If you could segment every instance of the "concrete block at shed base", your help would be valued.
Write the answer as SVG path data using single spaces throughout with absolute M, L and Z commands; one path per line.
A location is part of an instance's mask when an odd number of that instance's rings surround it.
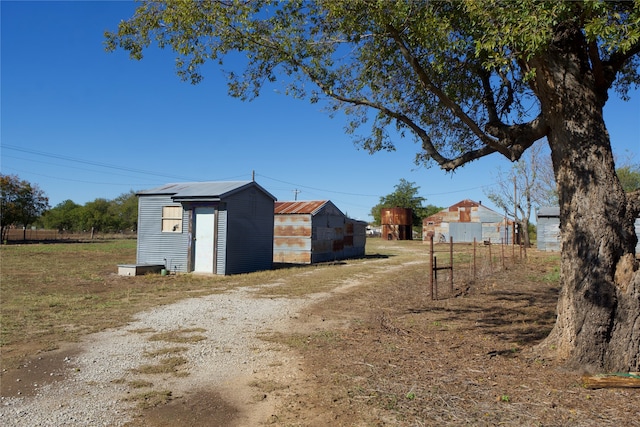
M 154 264 L 129 264 L 125 265 L 118 265 L 118 275 L 125 276 L 133 276 L 142 275 L 150 273 L 160 273 L 160 271 L 166 267 L 164 265 Z

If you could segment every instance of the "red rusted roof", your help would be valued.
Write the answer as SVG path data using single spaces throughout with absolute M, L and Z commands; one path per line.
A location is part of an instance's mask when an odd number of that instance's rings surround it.
M 275 202 L 274 210 L 275 214 L 313 214 L 319 209 L 325 205 L 329 201 L 295 201 L 291 202 Z

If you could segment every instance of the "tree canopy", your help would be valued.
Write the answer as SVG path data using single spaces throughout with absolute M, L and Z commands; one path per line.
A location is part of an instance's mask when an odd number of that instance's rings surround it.
M 9 226 L 14 225 L 21 226 L 25 229 L 44 213 L 49 206 L 48 198 L 42 190 L 36 185 L 20 179 L 17 175 L 0 175 L 0 224 L 2 240 L 5 240 L 7 231 Z
M 640 190 L 640 164 L 628 164 L 620 167 L 616 170 L 618 176 L 625 191 L 630 192 Z
M 379 225 L 381 220 L 380 208 L 392 208 L 396 207 L 405 208 L 411 208 L 413 217 L 413 226 L 421 226 L 422 219 L 443 209 L 432 205 L 424 206 L 425 198 L 418 195 L 420 187 L 415 184 L 404 179 L 400 179 L 399 183 L 394 186 L 395 190 L 393 193 L 380 197 L 380 202 L 370 210 L 375 223 Z
M 515 162 L 538 140 L 547 139 L 557 186 L 562 236 L 561 273 L 562 291 L 559 298 L 557 325 L 544 343 L 571 367 L 589 370 L 640 370 L 640 337 L 635 319 L 640 318 L 640 270 L 635 255 L 636 236 L 633 223 L 640 212 L 640 191 L 626 193 L 616 173 L 611 144 L 603 116 L 603 108 L 612 93 L 626 100 L 630 89 L 640 83 L 640 2 L 616 1 L 463 0 L 457 1 L 402 0 L 398 1 L 347 0 L 177 1 L 143 1 L 132 17 L 120 23 L 116 32 L 105 32 L 107 50 L 124 49 L 137 60 L 153 42 L 176 53 L 177 74 L 190 83 L 200 83 L 210 63 L 218 63 L 226 72 L 230 95 L 249 100 L 257 96 L 265 85 L 282 85 L 286 94 L 314 102 L 325 101 L 333 111 L 343 111 L 348 118 L 346 129 L 368 151 L 391 150 L 406 137 L 418 143 L 416 163 L 437 164 L 448 172 L 472 161 L 497 153 Z
M 393 150 L 395 143 L 388 129 L 396 128 L 401 135 L 412 137 L 422 145 L 416 159 L 420 162 L 434 161 L 447 171 L 494 152 L 516 161 L 526 149 L 548 132 L 549 125 L 536 100 L 537 80 L 544 77 L 536 63 L 553 41 L 558 28 L 572 26 L 583 32 L 603 103 L 606 99 L 606 90 L 613 85 L 625 97 L 630 85 L 638 83 L 639 13 L 637 3 L 588 1 L 584 2 L 494 1 L 328 1 L 234 1 L 144 1 L 131 19 L 120 22 L 117 32 L 105 32 L 108 50 L 123 48 L 135 59 L 141 59 L 145 48 L 155 41 L 162 48 L 170 48 L 176 52 L 177 73 L 184 80 L 197 83 L 203 79 L 207 61 L 217 62 L 225 70 L 227 57 L 239 60 L 232 52 L 243 52 L 245 70 L 238 72 L 235 66 L 226 71 L 230 95 L 244 99 L 256 98 L 265 84 L 282 84 L 286 94 L 316 102 L 322 98 L 331 101 L 331 108 L 344 111 L 351 117 L 347 130 L 352 133 L 367 123 L 372 127 L 357 138 L 358 143 L 370 151 Z

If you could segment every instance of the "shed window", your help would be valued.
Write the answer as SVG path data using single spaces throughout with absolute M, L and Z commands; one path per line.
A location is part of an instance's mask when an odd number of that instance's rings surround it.
M 162 209 L 162 232 L 171 232 L 182 233 L 182 206 L 164 206 Z

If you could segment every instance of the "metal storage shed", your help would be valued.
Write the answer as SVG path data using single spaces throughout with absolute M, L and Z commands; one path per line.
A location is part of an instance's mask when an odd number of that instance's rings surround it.
M 544 251 L 561 251 L 561 242 L 560 219 L 559 217 L 560 211 L 559 207 L 550 206 L 552 207 L 540 207 L 537 212 L 537 249 Z M 636 236 L 640 236 L 640 218 L 637 218 L 634 223 Z M 640 238 L 635 247 L 636 257 L 640 259 Z
M 348 218 L 330 201 L 295 201 L 291 202 L 275 202 L 274 237 L 274 251 L 273 262 L 287 263 L 310 264 L 364 256 L 366 239 L 366 223 Z
M 274 197 L 254 181 L 236 181 L 232 182 L 210 182 L 174 183 L 139 192 L 137 256 L 137 264 L 162 264 L 171 272 L 193 272 L 226 275 L 271 269 L 273 257 Z
M 513 222 L 503 215 L 469 199 L 465 199 L 435 214 L 423 219 L 423 240 L 427 241 L 432 234 L 435 242 L 448 241 L 452 236 L 454 242 L 473 242 L 474 238 L 478 241 L 485 241 L 489 240 L 494 243 L 507 242 L 513 242 Z
M 559 207 L 540 207 L 537 212 L 537 218 L 536 222 L 537 228 L 537 249 L 543 251 L 560 251 L 561 247 L 561 239 L 559 215 Z

